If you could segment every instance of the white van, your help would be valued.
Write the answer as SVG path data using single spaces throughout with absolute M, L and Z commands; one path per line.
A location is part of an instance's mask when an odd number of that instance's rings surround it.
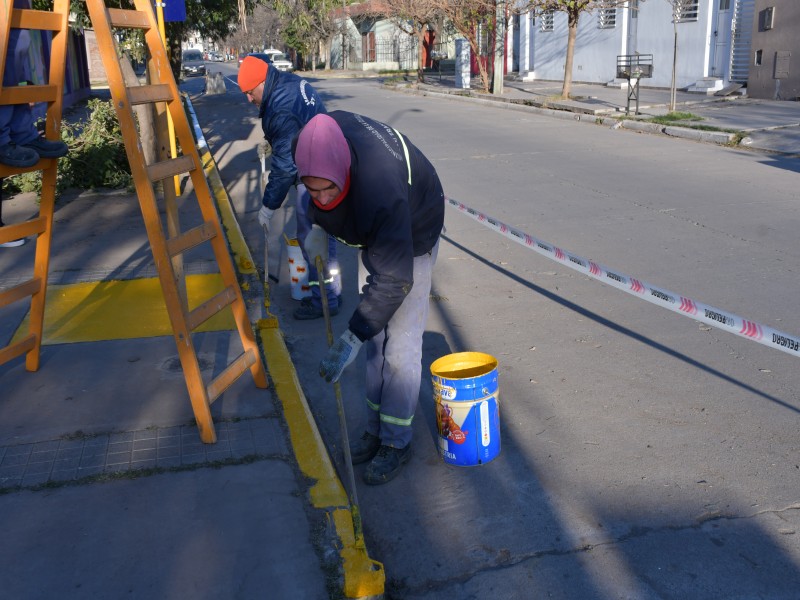
M 275 49 L 267 49 L 262 53 L 269 55 L 275 68 L 281 71 L 288 71 L 290 72 L 294 70 L 294 66 L 283 51 Z

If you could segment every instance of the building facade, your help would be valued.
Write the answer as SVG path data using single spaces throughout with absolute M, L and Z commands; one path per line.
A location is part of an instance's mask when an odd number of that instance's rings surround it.
M 797 60 L 800 54 L 800 4 L 797 0 L 756 0 L 752 39 L 752 61 L 748 83 L 748 97 L 778 100 L 800 100 L 800 71 Z
M 750 46 L 755 0 L 631 0 L 621 6 L 598 9 L 580 16 L 574 52 L 573 82 L 612 84 L 623 83 L 616 79 L 617 56 L 642 54 L 653 55 L 653 78 L 641 81 L 642 86 L 671 87 L 673 62 L 676 70 L 676 88 L 710 93 L 732 83 L 746 84 L 750 55 Z M 567 38 L 567 15 L 561 12 L 531 12 L 514 17 L 507 46 L 510 53 L 510 63 L 523 79 L 563 80 Z

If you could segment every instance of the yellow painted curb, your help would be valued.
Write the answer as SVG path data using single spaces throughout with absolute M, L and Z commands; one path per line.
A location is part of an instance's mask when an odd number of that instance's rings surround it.
M 369 558 L 363 539 L 355 539 L 355 529 L 348 497 L 334 469 L 302 390 L 280 330 L 276 329 L 261 329 L 259 333 L 274 387 L 283 407 L 292 445 L 301 471 L 315 482 L 310 491 L 311 500 L 315 508 L 331 511 L 336 533 L 342 545 L 340 552 L 344 574 L 344 594 L 349 598 L 383 595 L 386 576 L 382 564 Z
M 206 150 L 200 156 L 204 171 L 213 196 L 216 200 L 228 241 L 234 257 L 234 261 L 240 273 L 248 275 L 257 273 L 253 259 L 237 221 L 230 200 L 210 151 Z

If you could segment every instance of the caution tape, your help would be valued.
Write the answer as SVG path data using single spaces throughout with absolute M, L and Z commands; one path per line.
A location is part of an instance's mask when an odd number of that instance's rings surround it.
M 574 254 L 507 225 L 451 198 L 447 198 L 448 204 L 482 224 L 496 231 L 522 245 L 534 250 L 544 256 L 620 290 L 682 315 L 690 317 L 720 329 L 796 356 L 800 356 L 800 338 L 782 332 L 715 307 L 694 300 L 662 288 L 658 288 L 640 279 L 634 278 Z

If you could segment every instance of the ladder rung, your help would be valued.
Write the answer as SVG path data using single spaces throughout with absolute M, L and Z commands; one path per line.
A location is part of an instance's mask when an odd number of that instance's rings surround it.
M 4 291 L 0 292 L 0 307 L 5 307 L 24 298 L 32 296 L 40 291 L 42 280 L 39 278 L 35 278 L 17 285 Z
M 34 165 L 29 167 L 16 167 L 0 164 L 0 178 L 8 177 L 21 174 L 22 173 L 42 170 L 46 170 L 55 165 L 57 160 L 58 159 L 43 159 Z
M 154 84 L 150 85 L 132 86 L 127 88 L 131 105 L 169 101 L 173 99 L 171 88 L 166 84 Z
M 255 352 L 251 349 L 242 354 L 233 362 L 216 378 L 207 386 L 207 393 L 210 405 L 237 379 L 256 362 Z
M 58 91 L 58 87 L 54 85 L 33 85 L 31 86 L 11 86 L 0 88 L 0 105 L 25 104 L 33 102 L 53 102 L 57 99 Z
M 147 167 L 148 176 L 153 183 L 183 173 L 187 173 L 195 168 L 194 160 L 191 155 L 184 155 L 174 159 L 170 159 L 152 164 Z
M 46 221 L 44 217 L 38 217 L 29 221 L 3 226 L 0 230 L 0 243 L 4 243 L 9 241 L 40 234 L 45 231 Z
M 112 27 L 150 29 L 150 22 L 145 13 L 141 11 L 109 8 L 108 11 Z
M 190 331 L 194 331 L 203 323 L 232 303 L 236 300 L 236 293 L 232 287 L 228 286 L 219 293 L 191 311 L 188 317 L 188 327 Z
M 44 11 L 25 9 L 14 9 L 12 13 L 10 24 L 11 28 L 56 31 L 60 31 L 63 15 L 62 13 L 55 13 L 51 11 Z
M 36 339 L 35 334 L 30 334 L 22 340 L 16 343 L 10 345 L 4 348 L 0 349 L 0 364 L 4 364 L 15 358 L 28 352 L 35 347 Z
M 171 257 L 178 255 L 187 250 L 213 238 L 215 236 L 216 230 L 211 222 L 206 222 L 201 225 L 193 228 L 184 232 L 180 235 L 166 241 L 168 255 Z

